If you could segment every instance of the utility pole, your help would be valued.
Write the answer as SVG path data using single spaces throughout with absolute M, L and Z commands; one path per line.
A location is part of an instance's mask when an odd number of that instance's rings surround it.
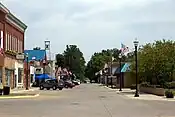
M 27 65 L 26 68 L 27 66 L 26 71 L 26 90 L 29 90 L 28 83 L 28 78 L 29 72 L 28 74 L 29 70 L 29 67 L 28 62 L 29 62 L 28 58 L 28 54 L 27 52 L 25 56 L 26 58 Z

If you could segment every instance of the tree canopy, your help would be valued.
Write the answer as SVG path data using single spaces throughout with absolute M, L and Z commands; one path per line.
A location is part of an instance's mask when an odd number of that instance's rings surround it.
M 116 48 L 112 49 L 103 50 L 100 52 L 95 52 L 92 56 L 90 60 L 87 64 L 85 71 L 85 76 L 91 79 L 92 80 L 97 80 L 96 75 L 95 77 L 95 73 L 100 71 L 104 67 L 105 63 L 107 63 L 111 62 L 113 56 L 114 60 L 114 62 L 118 62 L 119 60 L 119 58 L 120 50 Z M 126 61 L 126 56 L 123 55 L 122 57 L 122 61 Z
M 155 84 L 164 85 L 166 82 L 171 81 L 172 81 L 173 77 L 174 68 L 175 60 L 175 42 L 173 41 L 167 40 L 169 41 L 163 40 L 159 41 L 155 41 L 153 44 L 149 43 L 140 48 L 138 52 L 138 62 L 139 76 L 142 81 L 146 81 L 152 83 L 150 84 Z M 132 69 L 134 72 L 135 68 L 134 64 L 133 63 Z
M 76 45 L 68 45 L 67 44 L 66 49 L 63 53 L 64 54 L 57 54 L 56 56 L 56 60 L 57 62 L 56 63 L 58 66 L 65 67 L 69 70 L 73 72 L 77 77 L 77 78 L 82 80 L 83 79 L 84 79 L 85 64 L 85 60 L 83 56 L 83 54 L 80 50 Z
M 63 54 L 57 54 L 56 57 L 56 65 L 58 65 L 58 67 L 65 67 L 65 58 Z

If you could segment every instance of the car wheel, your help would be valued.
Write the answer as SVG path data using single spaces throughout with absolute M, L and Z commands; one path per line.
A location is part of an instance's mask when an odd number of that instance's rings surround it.
M 42 84 L 40 87 L 40 90 L 44 90 L 44 88 Z
M 68 88 L 67 84 L 66 86 L 65 84 L 65 88 Z
M 47 88 L 47 90 L 50 90 L 50 88 Z
M 62 90 L 64 88 L 59 88 L 59 90 Z
M 52 89 L 55 90 L 58 88 L 55 86 L 53 86 Z

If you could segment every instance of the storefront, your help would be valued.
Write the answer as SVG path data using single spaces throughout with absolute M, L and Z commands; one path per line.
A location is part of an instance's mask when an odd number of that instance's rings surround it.
M 16 87 L 15 86 L 15 82 L 14 84 L 15 78 L 15 62 L 16 60 L 12 58 L 6 57 L 5 56 L 4 66 L 2 70 L 2 74 L 4 74 L 3 78 L 2 76 L 3 80 L 3 84 L 6 86 L 10 86 L 12 88 Z
M 23 62 L 18 60 L 15 62 L 15 72 L 14 83 L 14 87 L 17 88 L 23 87 Z
M 32 84 L 35 80 L 34 76 L 35 72 L 35 67 L 34 66 L 30 66 L 30 85 L 32 85 Z
M 13 70 L 7 69 L 6 67 L 5 72 L 5 86 L 9 86 L 12 87 L 13 83 L 14 82 L 10 82 L 13 80 Z
M 1 6 L 0 13 L 0 54 L 0 81 L 1 83 L 2 81 L 3 85 L 7 85 L 11 87 L 12 88 L 16 87 L 19 83 L 23 83 L 23 77 L 22 77 L 24 74 L 22 68 L 23 70 L 23 61 L 20 62 L 22 62 L 20 66 L 19 63 L 16 67 L 15 64 L 15 63 L 19 61 L 16 58 L 16 54 L 25 52 L 24 51 L 24 43 L 25 31 L 27 28 L 27 26 L 16 17 L 1 3 L 0 4 L 0 8 Z

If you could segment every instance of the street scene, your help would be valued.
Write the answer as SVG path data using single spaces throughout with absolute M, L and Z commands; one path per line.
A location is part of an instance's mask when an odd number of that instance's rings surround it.
M 112 0 L 108 1 L 102 0 L 54 0 L 50 1 L 46 0 L 39 0 L 35 1 L 29 0 L 1 0 L 0 3 L 0 117 L 101 117 L 175 117 L 175 31 L 175 19 L 174 15 L 175 1 L 169 0 L 138 0 L 133 2 L 132 0 Z
M 174 113 L 175 108 L 174 106 L 175 102 L 162 100 L 150 100 L 144 99 L 140 100 L 128 98 L 129 97 L 117 93 L 116 90 L 110 90 L 101 85 L 95 84 L 83 84 L 77 87 L 72 90 L 67 89 L 62 91 L 40 91 L 40 96 L 36 98 L 32 99 L 20 99 L 0 100 L 0 116 L 3 117 L 24 117 L 22 116 L 29 117 L 54 117 L 58 116 L 71 117 L 90 117 L 88 116 L 97 117 L 119 117 L 117 116 L 126 117 L 174 117 L 175 111 Z M 37 90 L 33 92 L 38 92 Z

